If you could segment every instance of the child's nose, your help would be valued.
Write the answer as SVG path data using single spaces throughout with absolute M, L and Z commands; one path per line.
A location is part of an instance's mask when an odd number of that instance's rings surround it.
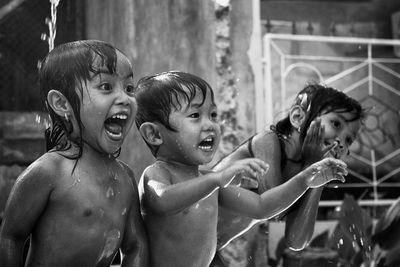
M 119 90 L 117 90 L 117 96 L 116 100 L 117 104 L 128 105 L 131 103 L 131 99 L 129 95 L 125 92 L 123 88 Z
M 203 129 L 207 131 L 214 131 L 215 129 L 215 122 L 214 122 L 209 119 L 205 119 L 205 123 L 203 125 Z

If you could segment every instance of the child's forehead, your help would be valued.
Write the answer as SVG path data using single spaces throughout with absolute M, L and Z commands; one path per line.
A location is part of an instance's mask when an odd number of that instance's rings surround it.
M 196 86 L 190 90 L 188 86 L 183 85 L 182 88 L 185 92 L 181 94 L 178 94 L 176 98 L 173 98 L 173 102 L 174 106 L 181 106 L 180 110 L 185 109 L 187 109 L 191 107 L 195 107 L 193 108 L 199 107 L 205 105 L 210 105 L 215 106 L 215 104 L 212 98 L 211 97 L 211 92 L 209 88 L 207 88 L 206 93 L 206 95 L 204 95 L 202 90 Z
M 346 121 L 351 121 L 355 120 L 356 114 L 352 112 L 348 111 L 340 110 L 334 110 L 327 113 L 325 115 L 338 117 Z
M 133 72 L 131 64 L 128 58 L 120 52 L 117 49 L 116 54 L 115 62 L 113 62 L 114 59 L 107 57 L 102 58 L 98 55 L 95 55 L 94 58 L 92 65 L 93 71 L 91 72 L 95 75 L 94 76 L 98 74 L 104 74 L 117 75 L 123 77 L 123 78 L 131 76 L 133 77 Z

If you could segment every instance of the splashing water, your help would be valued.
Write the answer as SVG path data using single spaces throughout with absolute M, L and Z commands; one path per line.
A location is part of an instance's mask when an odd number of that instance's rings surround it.
M 46 18 L 45 23 L 46 24 L 48 25 L 49 30 L 49 34 L 42 33 L 41 38 L 43 41 L 47 41 L 48 42 L 49 50 L 50 52 L 54 47 L 54 42 L 56 34 L 56 27 L 57 11 L 57 7 L 59 4 L 60 0 L 49 0 L 51 5 L 51 18 Z

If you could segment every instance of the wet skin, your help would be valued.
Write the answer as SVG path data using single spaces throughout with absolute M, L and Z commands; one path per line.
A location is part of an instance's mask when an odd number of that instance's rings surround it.
M 361 125 L 359 120 L 349 122 L 353 115 L 349 113 L 338 113 L 332 112 L 320 116 L 311 126 L 304 143 L 308 143 L 308 148 L 306 154 L 302 156 L 311 163 L 319 160 L 325 156 L 338 158 L 342 158 L 347 155 L 349 147 L 355 139 Z M 253 137 L 252 146 L 256 157 L 261 159 L 270 164 L 269 172 L 258 178 L 258 186 L 255 190 L 259 195 L 287 181 L 300 172 L 303 168 L 302 164 L 291 161 L 287 161 L 286 167 L 282 170 L 280 169 L 281 163 L 281 154 L 279 140 L 275 134 L 270 132 L 262 132 Z M 230 241 L 244 233 L 259 221 L 233 213 L 226 209 L 220 208 L 219 212 L 218 227 L 218 248 L 220 249 L 228 245 Z M 297 233 L 297 241 L 293 241 L 295 247 L 301 248 L 305 246 L 312 234 L 314 226 L 312 208 L 302 212 L 305 219 L 305 229 L 301 229 L 305 236 L 301 236 L 297 230 L 292 230 Z M 216 170 L 222 169 L 240 159 L 251 157 L 246 144 L 245 144 L 229 155 L 213 168 Z M 301 157 L 302 146 L 297 141 L 288 141 L 285 146 L 287 158 L 297 159 Z M 310 190 L 307 194 L 318 201 L 323 188 Z M 298 218 L 294 216 L 288 219 L 294 224 L 299 223 Z M 310 205 L 317 205 L 317 201 Z M 288 231 L 286 235 L 291 235 Z
M 218 205 L 253 218 L 269 218 L 285 210 L 299 198 L 309 187 L 314 186 L 318 187 L 333 179 L 338 179 L 343 177 L 330 173 L 329 177 L 316 175 L 314 180 L 309 178 L 312 172 L 316 172 L 316 166 L 284 185 L 260 196 L 254 193 L 236 186 L 229 186 L 235 178 L 240 178 L 243 173 L 254 178 L 258 175 L 263 175 L 268 167 L 261 159 L 244 159 L 231 164 L 218 172 L 203 173 L 199 171 L 199 165 L 207 163 L 211 160 L 217 147 L 220 136 L 220 131 L 214 113 L 215 108 L 208 93 L 203 105 L 197 105 L 203 101 L 199 92 L 190 105 L 182 105 L 182 109 L 171 112 L 169 119 L 171 126 L 178 131 L 171 131 L 159 123 L 153 123 L 153 131 L 144 131 L 144 126 L 139 127 L 147 142 L 152 142 L 159 145 L 156 162 L 145 170 L 140 180 L 139 189 L 145 224 L 148 232 L 151 255 L 150 266 L 177 267 L 206 267 L 211 263 L 217 244 L 217 231 Z M 331 170 L 331 164 L 338 165 L 338 171 L 345 171 L 345 166 L 339 161 L 326 161 L 319 166 L 326 170 Z M 149 138 L 146 133 L 152 133 Z
M 147 266 L 147 243 L 143 223 L 141 219 L 137 189 L 133 173 L 127 165 L 110 155 L 116 152 L 120 147 L 133 122 L 136 111 L 136 102 L 133 95 L 132 69 L 128 60 L 121 53 L 117 52 L 117 64 L 116 73 L 110 73 L 100 65 L 100 72 L 92 77 L 83 90 L 80 116 L 83 124 L 83 152 L 74 169 L 76 161 L 65 156 L 77 155 L 78 148 L 74 145 L 64 152 L 48 152 L 28 167 L 18 179 L 11 193 L 6 209 L 0 237 L 0 266 L 8 266 L 2 260 L 9 258 L 15 260 L 15 266 L 22 266 L 22 246 L 30 234 L 30 247 L 25 266 L 109 266 L 119 247 L 125 256 L 123 266 Z M 112 123 L 106 124 L 109 118 L 117 115 L 120 119 L 119 126 Z M 78 135 L 76 118 L 70 117 L 74 126 L 73 137 Z
M 172 110 L 169 119 L 171 126 L 178 131 L 170 131 L 160 124 L 160 133 L 163 139 L 163 143 L 157 154 L 157 161 L 144 172 L 139 187 L 142 197 L 142 207 L 147 230 L 149 234 L 149 242 L 151 254 L 151 266 L 208 266 L 215 252 L 216 246 L 216 229 L 218 193 L 212 188 L 201 197 L 197 197 L 192 205 L 185 205 L 170 212 L 163 212 L 164 208 L 158 207 L 156 199 L 168 189 L 168 185 L 173 185 L 197 179 L 199 175 L 198 165 L 211 160 L 213 156 L 220 137 L 220 129 L 216 119 L 216 107 L 211 101 L 209 92 L 202 106 L 199 106 L 202 101 L 201 93 L 198 92 L 192 103 L 179 110 Z M 200 146 L 201 142 L 207 138 L 213 141 L 207 146 Z

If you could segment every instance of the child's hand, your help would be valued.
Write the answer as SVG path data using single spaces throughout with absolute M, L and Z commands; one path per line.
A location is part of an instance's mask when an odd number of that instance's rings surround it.
M 322 160 L 313 164 L 304 170 L 303 172 L 309 173 L 310 178 L 308 179 L 307 184 L 310 188 L 314 188 L 322 186 L 333 180 L 340 180 L 341 182 L 345 182 L 345 177 L 348 173 L 347 169 L 347 165 L 342 161 L 337 159 L 331 158 L 326 158 Z
M 250 187 L 254 188 L 255 186 L 254 181 L 250 180 L 256 180 L 257 182 L 257 177 L 264 175 L 269 169 L 269 165 L 263 161 L 259 159 L 255 158 L 245 158 L 247 159 L 238 160 L 228 167 L 221 171 L 220 182 L 220 187 L 225 187 L 231 184 L 238 185 L 245 183 L 246 187 Z
M 322 119 L 318 118 L 311 123 L 306 136 L 303 143 L 302 150 L 302 158 L 305 166 L 310 165 L 322 159 L 327 152 L 335 145 L 334 143 L 324 148 L 324 144 L 323 140 L 324 134 L 324 126 L 321 125 L 321 120 Z

